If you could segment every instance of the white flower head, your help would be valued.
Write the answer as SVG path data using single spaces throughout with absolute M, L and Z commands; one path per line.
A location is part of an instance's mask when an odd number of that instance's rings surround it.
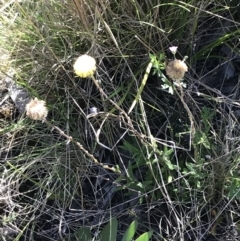
M 46 106 L 46 102 L 43 100 L 39 100 L 39 99 L 35 97 L 35 99 L 33 99 L 27 104 L 25 108 L 26 110 L 26 115 L 30 118 L 34 120 L 40 120 L 44 121 L 46 119 L 48 112 L 48 110 Z
M 94 73 L 96 70 L 96 60 L 92 57 L 88 55 L 80 55 L 82 56 L 78 57 L 73 66 L 75 72 L 79 77 L 84 78 L 91 77 Z
M 171 46 L 173 47 L 169 47 L 169 49 L 173 55 L 175 55 L 177 51 L 178 47 L 176 46 Z
M 96 114 L 98 111 L 97 107 L 91 107 L 90 110 L 90 114 Z

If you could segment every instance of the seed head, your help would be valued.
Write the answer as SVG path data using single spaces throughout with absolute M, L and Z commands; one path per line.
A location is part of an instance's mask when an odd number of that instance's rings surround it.
M 174 60 L 169 62 L 166 68 L 166 73 L 170 79 L 178 81 L 181 80 L 182 80 L 185 74 L 188 70 L 188 68 L 184 61 L 183 61 L 176 59 Z
M 40 120 L 44 121 L 46 119 L 48 112 L 48 110 L 46 106 L 46 102 L 44 100 L 40 100 L 35 97 L 35 99 L 32 99 L 26 106 L 26 115 L 30 118 L 34 120 Z
M 91 77 L 94 73 L 96 70 L 96 60 L 92 57 L 88 55 L 80 55 L 82 56 L 78 57 L 73 66 L 75 72 L 79 77 L 84 78 Z

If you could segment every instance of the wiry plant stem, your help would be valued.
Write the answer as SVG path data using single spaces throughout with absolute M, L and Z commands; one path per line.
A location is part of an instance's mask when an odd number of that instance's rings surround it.
M 46 120 L 45 119 L 45 123 L 50 127 L 53 129 L 57 130 L 60 134 L 61 135 L 65 137 L 67 139 L 68 143 L 71 142 L 75 144 L 79 149 L 95 163 L 98 165 L 99 165 L 106 169 L 110 170 L 116 173 L 117 173 L 117 169 L 113 167 L 109 167 L 108 165 L 105 165 L 101 163 L 90 153 L 77 141 L 71 136 L 68 135 L 58 127 L 52 124 Z

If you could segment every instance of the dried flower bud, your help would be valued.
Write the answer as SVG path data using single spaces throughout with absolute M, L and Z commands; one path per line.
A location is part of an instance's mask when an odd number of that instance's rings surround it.
M 26 106 L 26 115 L 30 118 L 34 120 L 42 120 L 42 121 L 46 119 L 48 112 L 48 110 L 46 106 L 46 102 L 43 100 L 38 100 L 35 96 L 35 99 L 32 99 Z
M 175 60 L 169 62 L 166 68 L 166 73 L 170 79 L 171 78 L 173 80 L 178 80 L 176 81 L 182 80 L 185 74 L 188 70 L 188 68 L 184 61 L 179 60 L 175 59 Z
M 94 58 L 88 55 L 80 55 L 82 56 L 78 57 L 73 66 L 74 70 L 76 74 L 77 75 L 82 78 L 86 78 L 92 76 L 96 70 L 96 62 Z

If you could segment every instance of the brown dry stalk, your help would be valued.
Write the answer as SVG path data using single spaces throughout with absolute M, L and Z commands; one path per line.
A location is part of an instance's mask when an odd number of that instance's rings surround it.
M 68 135 L 58 127 L 52 124 L 46 120 L 45 119 L 45 123 L 53 129 L 57 130 L 60 134 L 66 138 L 68 142 L 72 142 L 73 143 L 87 156 L 96 164 L 99 165 L 104 168 L 112 171 L 116 173 L 118 172 L 115 167 L 110 167 L 101 163 L 90 153 L 77 141 L 71 136 Z

